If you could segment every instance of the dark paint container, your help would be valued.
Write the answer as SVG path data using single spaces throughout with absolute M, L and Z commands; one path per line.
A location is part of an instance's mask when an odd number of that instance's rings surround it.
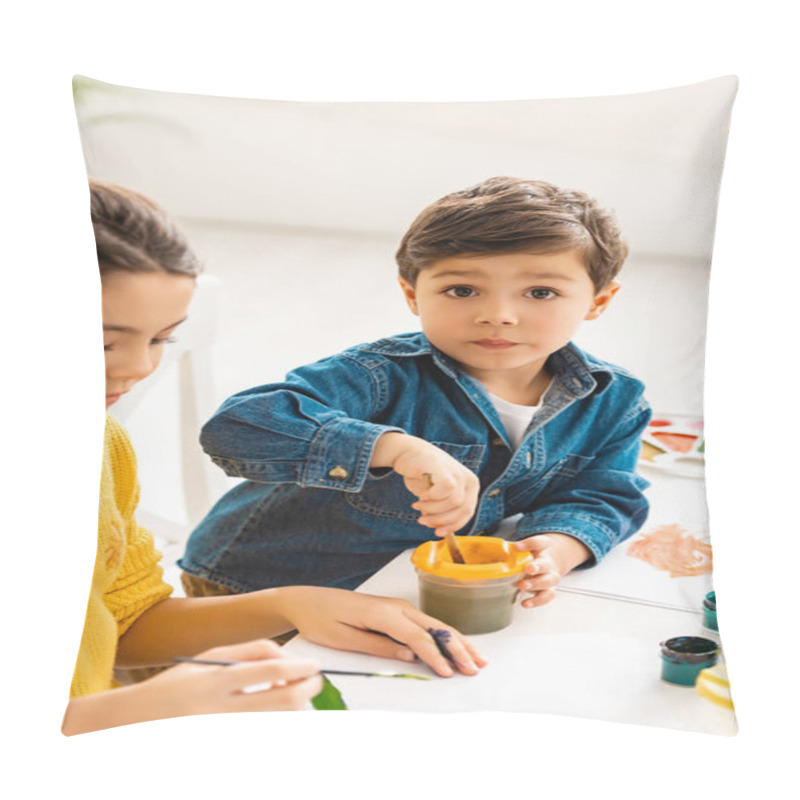
M 694 686 L 700 671 L 716 664 L 720 650 L 719 645 L 712 640 L 706 638 L 693 636 L 682 636 L 669 639 L 661 643 L 662 672 L 661 677 L 666 682 L 683 686 Z
M 705 628 L 714 631 L 718 631 L 716 604 L 715 592 L 712 591 L 705 596 L 703 603 L 703 624 Z

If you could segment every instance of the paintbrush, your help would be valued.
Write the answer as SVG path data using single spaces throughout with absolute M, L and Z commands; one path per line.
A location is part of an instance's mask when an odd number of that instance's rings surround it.
M 452 562 L 460 564 L 465 564 L 466 562 L 458 543 L 453 533 L 449 531 L 444 537 Z M 423 473 L 423 477 L 425 478 L 427 484 L 426 488 L 429 489 L 433 486 L 433 481 L 430 473 Z
M 341 675 L 370 677 L 403 678 L 427 680 L 431 680 L 430 676 L 416 674 L 393 672 L 389 671 L 369 672 L 351 671 L 327 669 L 322 669 L 319 674 L 328 675 Z M 251 663 L 246 661 L 237 661 L 221 660 L 203 659 L 188 657 L 175 657 L 172 662 L 179 663 L 187 663 L 218 666 L 229 666 L 246 663 Z

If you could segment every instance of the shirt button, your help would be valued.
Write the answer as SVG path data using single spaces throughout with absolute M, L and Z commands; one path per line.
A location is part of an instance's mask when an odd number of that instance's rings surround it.
M 496 488 L 488 492 L 488 497 L 494 497 L 500 494 L 501 490 Z
M 505 445 L 505 443 L 503 439 L 499 437 L 496 437 L 491 440 L 491 444 L 494 446 L 500 446 Z
M 347 478 L 349 474 L 347 470 L 340 466 L 336 466 L 328 472 L 329 477 L 336 479 L 343 479 Z

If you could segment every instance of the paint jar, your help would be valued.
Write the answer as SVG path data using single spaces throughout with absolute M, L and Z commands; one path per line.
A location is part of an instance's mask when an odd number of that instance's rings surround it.
M 705 628 L 714 631 L 718 631 L 715 592 L 712 591 L 705 596 L 703 603 L 703 624 Z
M 511 542 L 495 537 L 456 537 L 466 564 L 454 563 L 444 540 L 426 542 L 418 547 L 411 556 L 419 581 L 420 608 L 423 612 L 439 619 L 466 634 L 488 633 L 507 627 L 511 621 L 514 603 L 519 592 L 517 585 L 523 576 L 524 565 L 532 560 L 530 552 L 514 550 Z
M 714 666 L 717 662 L 720 650 L 719 645 L 714 641 L 703 637 L 687 636 L 682 636 L 669 639 L 661 643 L 662 672 L 661 676 L 663 680 L 669 683 L 685 686 L 693 686 L 701 670 Z

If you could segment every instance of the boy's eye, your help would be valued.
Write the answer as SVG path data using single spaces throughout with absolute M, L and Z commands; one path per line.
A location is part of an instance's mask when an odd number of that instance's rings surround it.
M 178 341 L 178 339 L 174 337 L 165 337 L 163 338 L 155 338 L 151 340 L 150 344 L 154 346 L 158 346 L 160 345 L 174 343 Z
M 534 288 L 529 290 L 526 294 L 535 299 L 540 300 L 547 300 L 557 296 L 556 292 L 547 288 Z
M 452 297 L 463 298 L 470 297 L 475 295 L 475 290 L 467 286 L 453 286 L 445 290 L 445 294 Z

